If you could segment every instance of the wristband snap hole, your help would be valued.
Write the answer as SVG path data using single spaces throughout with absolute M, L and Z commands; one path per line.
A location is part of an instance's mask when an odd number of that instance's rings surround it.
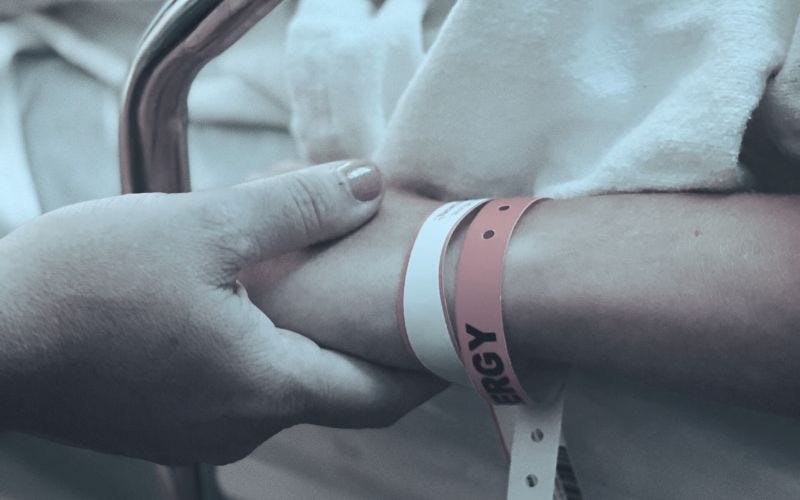
M 498 207 L 498 210 L 501 211 L 505 211 L 509 209 L 511 207 L 508 205 L 505 205 Z
M 527 485 L 530 487 L 535 487 L 538 483 L 538 478 L 533 474 L 529 474 L 526 478 Z
M 535 442 L 541 442 L 544 436 L 544 434 L 542 430 L 538 428 L 531 432 L 531 439 Z
M 483 233 L 483 237 L 484 239 L 488 239 L 492 238 L 495 234 L 496 233 L 492 230 L 488 230 Z

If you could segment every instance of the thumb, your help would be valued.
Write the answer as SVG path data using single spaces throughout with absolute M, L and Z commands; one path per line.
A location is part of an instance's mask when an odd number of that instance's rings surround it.
M 377 212 L 383 192 L 383 178 L 376 166 L 359 159 L 318 165 L 276 176 L 241 184 L 231 188 L 208 192 L 194 200 L 213 211 L 212 222 L 224 237 L 223 251 L 229 250 L 238 267 L 339 237 L 361 226 Z

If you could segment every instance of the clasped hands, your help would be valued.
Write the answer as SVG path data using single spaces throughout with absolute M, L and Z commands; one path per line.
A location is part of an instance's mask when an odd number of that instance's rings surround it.
M 301 422 L 341 427 L 386 426 L 442 388 L 444 384 L 423 372 L 406 350 L 396 328 L 395 302 L 403 258 L 419 222 L 439 204 L 411 194 L 385 191 L 379 171 L 358 161 L 317 166 L 224 189 L 197 193 L 128 195 L 69 206 L 44 215 L 0 240 L 0 340 L 3 352 L 0 356 L 0 428 L 34 433 L 69 444 L 171 464 L 198 462 L 225 463 L 240 459 L 274 433 Z

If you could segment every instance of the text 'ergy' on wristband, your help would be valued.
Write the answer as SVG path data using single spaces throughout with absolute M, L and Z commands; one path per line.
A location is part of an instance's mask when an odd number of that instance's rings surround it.
M 511 198 L 490 201 L 483 206 L 467 229 L 456 272 L 455 310 L 456 328 L 461 360 L 474 386 L 493 405 L 512 405 L 530 402 L 512 367 L 503 326 L 501 297 L 505 254 L 514 228 L 522 215 L 530 206 L 538 202 L 541 198 Z

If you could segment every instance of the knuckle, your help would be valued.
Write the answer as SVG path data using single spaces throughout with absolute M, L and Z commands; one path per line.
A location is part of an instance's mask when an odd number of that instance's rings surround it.
M 318 410 L 311 394 L 315 391 L 307 387 L 301 382 L 297 381 L 296 377 L 283 371 L 279 372 L 274 371 L 269 379 L 272 381 L 269 413 L 269 417 L 261 422 L 260 429 L 263 434 L 271 435 L 282 429 L 287 428 L 303 420 Z
M 330 200 L 322 183 L 309 178 L 308 176 L 298 175 L 287 183 L 288 206 L 295 216 L 290 219 L 299 221 L 304 238 L 311 239 L 318 237 L 325 227 L 325 218 L 332 208 Z
M 244 215 L 242 207 L 234 200 L 221 199 L 216 203 L 201 203 L 195 209 L 195 217 L 200 229 L 205 236 L 204 240 L 211 250 L 227 254 L 231 253 L 236 257 L 241 257 L 252 253 L 254 241 L 244 229 L 242 222 Z
M 384 393 L 375 398 L 370 406 L 369 411 L 363 413 L 364 421 L 360 423 L 365 427 L 378 429 L 393 426 L 412 409 L 400 394 Z
M 394 397 L 387 397 L 383 402 L 382 410 L 375 417 L 375 423 L 376 427 L 388 427 L 393 425 L 409 412 L 413 406 L 409 406 L 403 397 L 396 394 Z
M 370 425 L 376 428 L 388 427 L 395 424 L 413 409 L 421 402 L 409 397 L 401 390 L 394 388 L 390 390 L 382 391 L 372 406 L 375 410 L 370 419 Z

